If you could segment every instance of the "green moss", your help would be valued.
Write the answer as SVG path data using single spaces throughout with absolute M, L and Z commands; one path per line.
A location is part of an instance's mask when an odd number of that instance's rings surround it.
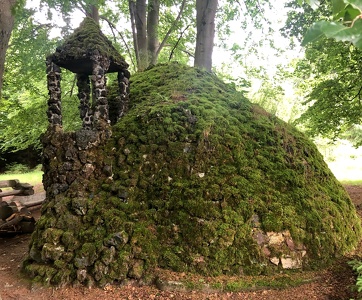
M 34 278 L 38 278 L 38 281 L 40 281 L 46 284 L 50 284 L 53 277 L 57 272 L 57 269 L 47 265 L 37 264 L 32 263 L 34 264 L 30 264 L 25 267 L 25 271 L 29 274 Z
M 59 229 L 53 228 L 48 228 L 44 230 L 42 234 L 42 243 L 58 244 L 63 233 L 63 231 Z
M 67 251 L 73 251 L 79 247 L 79 242 L 76 238 L 77 233 L 72 231 L 66 231 L 68 232 L 64 232 L 61 238 L 62 243 L 64 244 Z

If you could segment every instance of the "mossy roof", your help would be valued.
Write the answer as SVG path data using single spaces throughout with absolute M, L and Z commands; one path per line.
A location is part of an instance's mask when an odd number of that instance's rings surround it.
M 91 59 L 92 56 L 99 53 L 101 55 L 110 58 L 110 66 L 107 72 L 117 72 L 128 68 L 128 65 L 112 44 L 112 43 L 102 32 L 99 26 L 92 18 L 86 17 L 75 31 L 66 39 L 62 45 L 57 48 L 55 53 L 50 55 L 49 57 L 54 63 L 75 73 L 84 74 L 92 74 L 92 67 L 93 63 Z

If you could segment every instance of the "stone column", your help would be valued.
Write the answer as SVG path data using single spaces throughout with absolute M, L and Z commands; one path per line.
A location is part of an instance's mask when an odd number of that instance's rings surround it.
M 108 58 L 104 58 L 99 56 L 93 56 L 92 61 L 93 59 L 93 71 L 92 80 L 95 104 L 94 116 L 93 127 L 98 130 L 109 124 L 109 117 L 107 97 L 106 86 L 106 79 L 105 74 L 109 68 L 110 62 Z
M 123 71 L 118 73 L 118 77 L 119 95 L 119 103 L 120 103 L 119 107 L 119 111 L 117 111 L 117 116 L 118 116 L 117 120 L 121 118 L 128 111 L 129 99 L 129 82 L 130 74 L 127 70 L 123 70 Z
M 91 93 L 89 76 L 85 74 L 77 74 L 78 97 L 80 101 L 79 109 L 80 113 L 80 117 L 82 120 L 83 126 L 81 126 L 85 129 L 90 130 L 92 129 L 93 117 L 93 113 L 90 106 L 90 91 Z
M 61 101 L 61 71 L 60 67 L 55 64 L 50 60 L 47 60 L 46 63 L 47 67 L 46 72 L 47 70 L 47 84 L 49 93 L 48 108 L 47 112 L 48 120 L 51 125 L 57 125 L 62 126 Z

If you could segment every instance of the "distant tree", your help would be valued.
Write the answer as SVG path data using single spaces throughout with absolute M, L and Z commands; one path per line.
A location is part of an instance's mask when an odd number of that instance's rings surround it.
M 166 1 L 154 0 L 129 0 L 129 10 L 131 22 L 134 47 L 138 69 L 141 71 L 147 68 L 149 65 L 153 65 L 157 63 L 160 52 L 165 46 L 170 36 L 178 27 L 181 19 L 184 15 L 184 13 L 187 2 L 186 0 L 182 1 L 178 9 L 178 13 L 176 18 L 166 25 L 168 27 L 161 41 L 159 36 L 160 12 L 160 8 L 161 4 L 167 7 Z

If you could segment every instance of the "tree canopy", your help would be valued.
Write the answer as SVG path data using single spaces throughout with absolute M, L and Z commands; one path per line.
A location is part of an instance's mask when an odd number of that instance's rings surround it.
M 352 5 L 338 1 L 327 1 L 313 2 L 313 8 L 307 4 L 302 5 L 302 10 L 297 10 L 300 1 L 291 1 L 287 4 L 294 9 L 290 11 L 288 21 L 283 30 L 284 34 L 294 37 L 305 45 L 305 56 L 296 65 L 294 76 L 299 79 L 298 87 L 304 95 L 307 108 L 298 121 L 313 136 L 319 135 L 333 139 L 340 138 L 351 138 L 356 146 L 361 144 L 360 126 L 362 114 L 361 107 L 361 93 L 360 72 L 361 50 L 346 38 L 342 38 L 344 32 L 348 32 L 352 23 L 349 22 Z M 344 28 L 339 37 L 331 35 L 333 30 L 324 35 L 321 28 L 335 28 L 330 19 L 341 18 L 340 22 L 346 21 L 346 25 L 338 24 Z M 324 27 L 320 24 L 331 24 Z

